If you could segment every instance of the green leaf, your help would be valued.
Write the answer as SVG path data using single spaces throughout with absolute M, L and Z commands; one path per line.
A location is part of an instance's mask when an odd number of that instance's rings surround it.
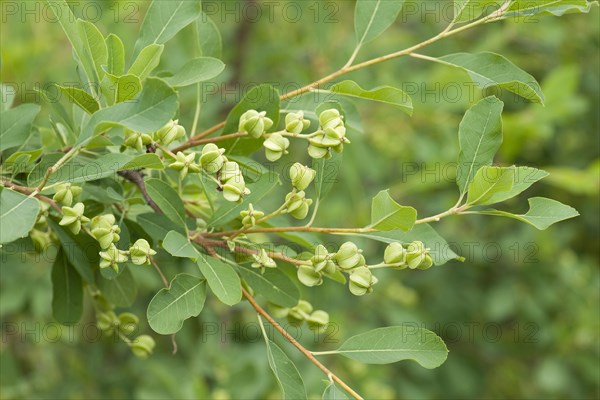
M 107 49 L 107 61 L 106 66 L 107 72 L 111 74 L 116 76 L 120 76 L 124 74 L 125 62 L 125 52 L 123 43 L 121 39 L 115 33 L 110 33 L 105 40 L 106 45 Z
M 182 226 L 178 226 L 168 218 L 165 215 L 153 213 L 144 213 L 146 214 L 141 214 L 136 217 L 136 221 L 151 238 L 156 243 L 163 240 L 170 231 L 174 230 L 181 233 L 185 233 L 185 228 Z
M 566 14 L 577 13 L 588 13 L 593 6 L 598 6 L 598 1 L 576 0 L 540 0 L 536 1 L 514 0 L 502 18 L 529 17 L 527 16 L 539 15 L 562 16 Z
M 155 295 L 148 305 L 147 314 L 148 323 L 153 330 L 158 333 L 164 335 L 174 334 L 181 329 L 185 320 L 192 317 L 198 316 L 203 309 L 206 297 L 206 280 L 187 274 L 178 274 L 171 282 L 169 288 L 163 288 Z
M 0 194 L 0 244 L 9 243 L 21 238 L 26 237 L 33 228 L 37 219 L 40 208 L 40 205 L 38 200 L 6 188 L 3 188 Z
M 195 262 L 199 258 L 200 254 L 195 248 L 192 244 L 187 237 L 176 231 L 170 231 L 166 236 L 163 241 L 162 246 L 168 253 L 175 257 L 184 258 L 189 258 Z
M 149 78 L 140 94 L 136 97 L 134 101 L 117 104 L 99 111 L 94 114 L 87 123 L 78 139 L 78 144 L 85 142 L 95 135 L 116 125 L 121 125 L 136 131 L 151 133 L 156 131 L 166 124 L 174 115 L 178 107 L 177 95 L 175 91 L 162 80 L 154 78 Z
M 513 184 L 510 190 L 495 193 L 489 198 L 485 204 L 495 204 L 507 200 L 516 196 L 527 190 L 530 186 L 549 175 L 546 171 L 545 171 L 530 167 L 513 167 L 503 168 L 510 171 L 513 173 Z
M 68 176 L 61 174 L 60 169 L 56 173 L 61 179 L 61 181 L 77 183 L 93 181 L 116 175 L 118 171 L 147 168 L 156 169 L 163 169 L 164 165 L 157 154 L 144 154 L 136 156 L 131 154 L 117 153 L 107 153 L 92 161 L 85 161 L 76 159 L 73 167 L 84 164 L 83 166 L 73 170 L 73 172 L 69 172 Z
M 515 65 L 504 57 L 498 54 L 490 52 L 472 53 L 458 53 L 436 58 L 418 55 L 417 57 L 447 65 L 459 68 L 468 73 L 470 77 L 477 86 L 483 89 L 495 86 L 505 89 L 533 102 L 543 104 L 544 98 L 540 85 L 535 78 Z
M 142 81 L 147 78 L 154 69 L 159 65 L 161 56 L 165 46 L 161 44 L 151 44 L 143 48 L 127 72 L 128 75 L 135 75 Z
M 91 65 L 90 71 L 91 70 L 94 81 L 99 84 L 103 74 L 102 66 L 107 64 L 108 56 L 107 46 L 104 38 L 102 34 L 94 24 L 88 21 L 77 19 L 77 27 L 81 41 L 81 49 L 82 51 L 80 55 L 85 61 L 86 59 L 85 65 Z
M 300 299 L 300 293 L 298 288 L 286 274 L 277 269 L 267 269 L 262 273 L 258 270 L 241 266 L 237 266 L 237 270 L 245 281 L 258 293 L 271 303 L 284 307 L 293 307 L 297 305 Z
M 379 36 L 393 24 L 401 10 L 405 0 L 358 0 L 356 4 L 355 13 L 355 31 L 358 44 L 359 47 L 373 40 Z
M 164 79 L 173 87 L 183 87 L 187 86 L 212 79 L 219 75 L 225 69 L 225 64 L 221 61 L 215 58 L 207 57 L 200 57 L 189 61 L 177 72 L 171 77 Z
M 335 352 L 348 358 L 368 364 L 387 364 L 405 360 L 414 360 L 424 368 L 431 369 L 436 368 L 443 364 L 447 357 L 448 351 L 442 339 L 431 331 L 413 326 L 391 326 L 372 330 L 352 337 L 345 341 Z
M 511 190 L 513 186 L 515 173 L 515 167 L 507 168 L 486 166 L 479 169 L 470 185 L 469 184 L 467 204 L 474 205 L 480 205 L 491 204 L 490 200 L 494 195 Z
M 92 263 L 93 257 L 98 258 L 97 249 L 97 242 L 89 236 L 84 236 L 88 239 L 83 239 L 83 236 L 79 237 L 74 235 L 69 231 L 65 229 L 54 220 L 49 217 L 48 225 L 58 238 L 70 263 L 77 271 L 82 278 L 88 283 L 94 283 L 94 276 Z M 91 240 L 95 245 L 91 245 L 86 240 Z
M 323 400 L 350 400 L 350 399 L 346 394 L 345 392 L 338 388 L 336 384 L 334 382 L 330 382 L 326 389 L 325 390 L 322 397 Z
M 500 216 L 516 219 L 529 224 L 540 230 L 545 230 L 550 226 L 558 222 L 579 216 L 580 214 L 573 208 L 567 205 L 561 203 L 555 200 L 539 197 L 535 197 L 528 200 L 530 207 L 529 211 L 525 214 L 519 215 L 503 211 L 496 210 L 482 211 L 476 211 L 477 214 Z
M 454 0 L 454 16 L 453 23 L 459 23 L 468 22 L 480 17 L 485 10 L 493 5 L 499 6 L 504 2 L 501 0 Z M 498 7 L 494 8 L 497 9 Z
M 217 27 L 214 22 L 206 13 L 202 12 L 197 21 L 199 47 L 201 51 L 201 56 L 208 57 L 221 58 L 222 54 L 222 37 Z
M 340 170 L 343 158 L 342 153 L 336 153 L 334 152 L 331 158 L 327 159 L 324 158 L 320 159 L 313 159 L 312 164 L 312 168 L 317 172 L 314 180 L 314 185 L 318 199 L 322 199 L 326 196 L 337 181 L 337 177 Z
M 387 232 L 381 232 L 354 234 L 352 236 L 364 237 L 386 243 L 399 242 L 403 244 L 408 244 L 414 241 L 422 241 L 430 251 L 433 260 L 436 265 L 442 265 L 450 260 L 461 259 L 452 249 L 445 239 L 438 234 L 429 224 L 420 224 L 413 227 L 410 231 L 406 232 L 400 230 L 396 230 Z
M 227 305 L 232 306 L 240 302 L 242 297 L 241 282 L 239 277 L 231 265 L 220 260 L 210 257 L 206 257 L 201 255 L 197 262 L 200 271 L 206 279 L 211 290 L 220 301 Z
M 89 94 L 83 90 L 78 88 L 72 87 L 65 87 L 55 84 L 56 87 L 65 95 L 70 102 L 77 105 L 82 109 L 88 113 L 92 114 L 99 110 L 100 107 L 97 101 Z
M 130 268 L 122 265 L 123 271 L 113 279 L 110 280 L 102 278 L 98 279 L 98 286 L 100 290 L 109 302 L 119 307 L 128 307 L 133 304 L 137 295 L 137 286 Z
M 121 170 L 140 169 L 157 169 L 161 170 L 164 169 L 164 165 L 161 159 L 157 154 L 153 153 L 149 153 L 147 154 L 143 154 L 136 156 L 130 161 L 121 168 Z
M 295 365 L 279 347 L 265 335 L 263 327 L 263 334 L 267 349 L 267 354 L 270 367 L 274 374 L 283 395 L 282 398 L 292 400 L 307 399 L 307 396 L 303 380 Z
M 185 215 L 184 204 L 176 191 L 168 184 L 158 179 L 148 179 L 145 183 L 149 195 L 168 218 L 178 226 L 185 227 Z
M 412 115 L 413 109 L 412 101 L 409 95 L 399 89 L 389 86 L 383 86 L 375 88 L 371 90 L 366 90 L 360 87 L 356 82 L 350 80 L 346 80 L 331 86 L 328 92 L 340 95 L 370 100 L 391 105 L 400 109 L 409 115 Z
M 139 38 L 135 46 L 135 55 L 144 47 L 150 44 L 161 44 L 165 43 L 180 31 L 200 16 L 202 10 L 200 1 L 178 0 L 171 0 L 167 1 L 157 0 L 151 3 L 141 27 Z
M 78 23 L 79 20 L 74 16 L 69 6 L 65 0 L 45 0 L 53 12 L 71 44 L 74 52 L 82 68 L 82 72 L 87 80 L 86 83 L 91 84 L 97 83 L 95 79 L 97 79 L 97 74 L 95 70 L 94 60 L 90 56 L 86 49 L 87 45 L 81 35 L 80 26 L 84 26 Z M 92 29 L 90 29 L 91 37 L 96 37 Z
M 60 323 L 64 325 L 72 325 L 77 323 L 81 318 L 83 311 L 83 287 L 81 278 L 68 260 L 63 249 L 60 249 L 53 264 L 51 276 L 52 284 L 52 309 L 54 318 Z
M 209 227 L 214 227 L 221 226 L 239 217 L 241 211 L 247 209 L 249 203 L 257 204 L 277 186 L 281 183 L 280 180 L 279 175 L 275 173 L 266 173 L 261 175 L 256 182 L 247 186 L 251 190 L 251 194 L 244 197 L 244 201 L 240 204 L 236 203 L 227 202 L 218 209 L 216 211 L 207 223 Z
M 33 121 L 41 109 L 39 105 L 31 104 L 23 104 L 0 113 L 0 152 L 26 143 L 30 135 Z
M 138 76 L 131 74 L 121 76 L 117 76 L 107 73 L 103 81 L 101 87 L 106 98 L 111 100 L 111 104 L 124 102 L 133 99 L 142 89 L 141 79 Z
M 399 229 L 406 231 L 410 230 L 414 225 L 416 220 L 417 212 L 413 207 L 402 206 L 393 200 L 389 193 L 389 190 L 379 192 L 372 200 L 371 221 L 369 228 L 376 229 L 382 231 L 389 231 Z
M 491 96 L 481 100 L 469 109 L 461 122 L 459 128 L 459 134 L 460 152 L 458 160 L 457 173 L 457 183 L 459 187 L 461 195 L 465 193 L 471 181 L 479 169 L 484 166 L 490 165 L 502 142 L 502 120 L 501 116 L 504 103 L 495 97 Z
M 16 89 L 11 85 L 0 83 L 0 113 L 9 110 L 12 106 L 17 93 Z
M 268 118 L 272 119 L 274 123 L 272 130 L 275 130 L 278 125 L 280 114 L 280 96 L 278 91 L 272 86 L 268 84 L 262 84 L 250 89 L 242 99 L 231 111 L 227 117 L 225 126 L 222 133 L 224 135 L 238 132 L 240 116 L 247 111 L 253 109 L 259 111 L 266 111 Z M 228 153 L 237 154 L 248 154 L 260 148 L 263 141 L 251 138 L 237 138 L 220 142 L 220 147 L 228 149 Z

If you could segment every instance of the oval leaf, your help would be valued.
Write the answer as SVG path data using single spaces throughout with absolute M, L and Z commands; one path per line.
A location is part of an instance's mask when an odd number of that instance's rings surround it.
M 413 109 L 412 101 L 409 95 L 399 89 L 389 86 L 383 86 L 375 88 L 371 90 L 362 89 L 355 81 L 347 80 L 331 86 L 329 90 L 330 92 L 335 94 L 370 100 L 391 105 L 400 109 L 409 115 L 412 115 Z
M 206 280 L 187 274 L 179 274 L 172 281 L 168 289 L 164 288 L 159 291 L 149 303 L 147 311 L 147 317 L 150 327 L 156 332 L 163 335 L 173 334 L 179 331 L 182 327 L 185 320 L 192 317 L 198 316 L 203 309 L 206 297 Z
M 504 103 L 495 97 L 491 96 L 481 100 L 473 106 L 466 112 L 464 117 L 459 126 L 459 138 L 460 150 L 457 169 L 457 176 L 456 178 L 461 194 L 464 194 L 473 178 L 479 169 L 484 166 L 490 165 L 502 142 L 502 120 L 501 116 Z
M 217 298 L 225 304 L 231 306 L 240 302 L 242 297 L 241 282 L 239 277 L 231 265 L 214 258 L 201 256 L 197 263 L 201 272 L 206 279 L 210 288 Z
M 51 276 L 52 284 L 52 308 L 54 318 L 63 325 L 69 325 L 76 324 L 80 319 L 83 312 L 83 287 L 81 278 L 68 260 L 62 249 L 60 249 L 53 264 Z
M 576 217 L 580 215 L 578 211 L 571 207 L 555 200 L 538 197 L 528 199 L 530 208 L 526 214 L 519 215 L 503 211 L 496 210 L 482 211 L 476 212 L 479 214 L 502 216 L 516 219 L 529 224 L 540 230 L 545 230 L 550 226 L 558 222 Z
M 119 307 L 128 307 L 133 304 L 137 295 L 137 286 L 130 268 L 125 267 L 121 273 L 111 280 L 103 278 L 98 278 L 98 286 L 103 295 L 106 297 L 109 302 Z
M 405 0 L 358 0 L 355 9 L 355 31 L 357 39 L 358 47 L 376 38 L 380 35 L 393 24 L 401 10 Z
M 225 64 L 221 61 L 215 58 L 207 57 L 200 57 L 189 61 L 177 72 L 173 76 L 165 79 L 172 87 L 183 87 L 187 86 L 212 79 L 219 75 L 225 69 Z
M 178 106 L 177 95 L 174 89 L 167 85 L 163 80 L 155 78 L 149 78 L 143 89 L 137 97 L 133 101 L 120 103 L 96 112 L 90 119 L 84 128 L 78 140 L 78 144 L 84 143 L 95 135 L 103 130 L 115 125 L 119 125 L 124 126 L 136 131 L 151 133 L 156 131 L 166 124 L 176 112 Z
M 368 364 L 387 364 L 405 360 L 411 360 L 415 361 L 425 368 L 430 369 L 436 368 L 443 364 L 447 357 L 448 351 L 442 339 L 429 330 L 413 327 L 394 326 L 375 329 L 352 337 L 345 341 L 334 353 Z
M 185 227 L 185 211 L 183 203 L 176 191 L 168 184 L 158 179 L 150 179 L 145 182 L 148 194 L 161 210 L 164 214 L 167 217 L 178 226 Z
M 33 121 L 39 112 L 41 108 L 39 105 L 31 104 L 24 104 L 0 113 L 0 151 L 21 145 L 27 142 L 31 132 L 31 128 Z
M 472 53 L 459 53 L 448 55 L 438 58 L 419 55 L 415 55 L 415 57 L 432 61 L 459 68 L 468 73 L 470 77 L 477 86 L 483 89 L 495 86 L 502 88 L 534 102 L 543 104 L 544 98 L 540 85 L 535 78 L 515 65 L 504 57 L 498 54 L 490 52 Z
M 163 241 L 162 246 L 168 253 L 175 257 L 184 258 L 189 258 L 196 261 L 200 255 L 199 253 L 192 244 L 187 237 L 178 232 L 174 231 L 170 231 L 166 236 Z
M 303 380 L 295 365 L 279 347 L 272 341 L 265 337 L 265 340 L 267 348 L 267 354 L 270 367 L 273 372 L 283 394 L 283 399 L 297 400 L 300 399 L 306 399 L 307 396 Z
M 398 229 L 406 231 L 410 230 L 414 226 L 418 212 L 412 207 L 402 206 L 393 200 L 389 194 L 389 189 L 381 192 L 372 199 L 371 223 L 370 228 L 382 231 L 388 231 Z
M 35 224 L 40 209 L 40 205 L 38 200 L 6 188 L 0 192 L 0 244 L 9 243 L 23 237 L 27 236 Z

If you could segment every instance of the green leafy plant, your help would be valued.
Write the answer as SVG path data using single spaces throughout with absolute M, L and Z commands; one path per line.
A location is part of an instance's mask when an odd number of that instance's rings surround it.
M 356 49 L 342 68 L 310 84 L 283 94 L 267 83 L 253 87 L 229 113 L 225 121 L 197 134 L 200 107 L 190 128 L 179 124 L 179 89 L 209 81 L 224 71 L 226 65 L 218 59 L 221 43 L 218 32 L 202 12 L 200 1 L 153 1 L 149 8 L 128 64 L 122 40 L 113 33 L 105 37 L 94 24 L 74 17 L 65 1 L 46 0 L 59 11 L 56 15 L 72 46 L 83 89 L 55 85 L 69 104 L 52 103 L 50 141 L 33 124 L 42 107 L 28 103 L 12 107 L 11 99 L 2 104 L 0 139 L 2 185 L 0 195 L 0 243 L 7 244 L 27 236 L 41 253 L 53 244 L 59 247 L 52 270 L 54 318 L 62 324 L 76 324 L 81 317 L 86 292 L 96 311 L 97 325 L 106 335 L 115 334 L 141 359 L 151 355 L 156 343 L 149 332 L 135 336 L 141 318 L 129 312 L 116 313 L 117 308 L 131 306 L 137 290 L 130 269 L 152 266 L 165 284 L 148 303 L 146 319 L 153 332 L 162 335 L 176 335 L 188 319 L 200 315 L 210 292 L 225 305 L 233 307 L 245 299 L 256 312 L 265 339 L 268 361 L 285 398 L 307 398 L 301 374 L 284 351 L 266 332 L 269 325 L 327 375 L 324 398 L 362 397 L 316 358 L 336 354 L 367 364 L 385 364 L 411 359 L 425 368 L 436 368 L 446 360 L 448 350 L 439 336 L 425 329 L 408 330 L 401 326 L 378 328 L 349 338 L 335 350 L 317 352 L 308 350 L 293 338 L 277 319 L 322 332 L 330 323 L 328 313 L 303 299 L 299 287 L 344 284 L 354 296 L 377 295 L 377 269 L 425 270 L 459 258 L 431 225 L 447 217 L 475 214 L 515 218 L 541 230 L 579 214 L 572 208 L 552 199 L 532 197 L 525 215 L 491 208 L 519 195 L 548 175 L 545 171 L 526 166 L 493 166 L 494 158 L 501 146 L 503 102 L 494 96 L 483 97 L 467 110 L 458 128 L 457 202 L 446 211 L 422 218 L 415 207 L 400 204 L 384 189 L 372 199 L 371 222 L 365 227 L 318 227 L 318 213 L 341 167 L 345 146 L 352 146 L 351 113 L 348 98 L 372 101 L 410 115 L 414 112 L 410 95 L 392 85 L 368 89 L 355 81 L 338 79 L 350 73 L 404 56 L 462 69 L 478 88 L 498 87 L 534 103 L 544 103 L 544 95 L 535 78 L 499 54 L 488 52 L 451 54 L 434 57 L 416 53 L 429 45 L 472 28 L 510 18 L 589 11 L 595 2 L 582 1 L 498 2 L 454 1 L 454 19 L 441 33 L 412 47 L 357 63 L 361 50 L 390 27 L 401 11 L 404 0 L 357 0 L 355 13 Z M 166 42 L 191 23 L 208 38 L 196 44 L 199 55 L 175 70 L 156 73 Z M 388 244 L 383 255 L 366 254 L 351 240 L 333 248 L 324 235 L 365 237 Z M 156 257 L 159 251 L 168 258 L 188 260 L 197 266 L 196 274 L 181 273 L 171 277 L 165 276 Z M 292 99 L 310 96 L 320 101 L 299 108 Z M 287 193 L 279 197 L 279 206 L 270 210 L 266 198 L 280 195 L 280 187 Z M 306 154 L 293 154 L 292 142 L 306 143 Z M 280 168 L 267 169 L 265 159 Z M 251 154 L 264 163 L 252 162 Z

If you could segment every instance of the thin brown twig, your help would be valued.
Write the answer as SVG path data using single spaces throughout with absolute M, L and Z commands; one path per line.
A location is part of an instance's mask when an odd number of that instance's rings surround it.
M 363 400 L 363 397 L 361 396 L 340 378 L 336 375 L 313 356 L 313 354 L 292 337 L 288 332 L 275 321 L 273 317 L 264 310 L 256 301 L 245 288 L 242 287 L 242 292 L 244 296 L 259 315 L 263 317 L 287 340 L 293 345 L 307 358 L 323 372 L 328 377 L 334 381 L 353 397 L 358 400 Z
M 139 189 L 144 199 L 149 206 L 156 212 L 162 214 L 162 210 L 160 208 L 152 199 L 149 195 L 146 189 L 145 184 L 143 177 L 144 176 L 142 172 L 134 170 L 125 170 L 117 172 L 118 175 L 131 182 L 135 184 Z
M 34 188 L 27 187 L 15 184 L 7 180 L 2 180 L 2 185 L 8 188 L 23 194 L 29 195 L 35 192 Z M 60 213 L 62 212 L 61 207 L 52 199 L 47 197 L 40 194 L 36 194 L 35 197 L 42 201 L 47 203 L 51 205 L 54 209 Z

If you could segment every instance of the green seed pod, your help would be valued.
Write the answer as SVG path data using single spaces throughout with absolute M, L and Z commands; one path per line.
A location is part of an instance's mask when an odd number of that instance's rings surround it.
M 245 195 L 250 194 L 250 190 L 246 188 L 243 176 L 239 175 L 239 178 L 233 178 L 228 180 L 226 184 L 222 187 L 224 197 L 227 201 L 234 202 L 240 202 Z
M 276 317 L 277 318 L 284 318 L 288 316 L 290 309 L 288 308 L 282 307 L 278 305 L 271 303 L 269 303 L 269 310 L 272 316 Z
M 322 273 L 329 274 L 335 273 L 336 269 L 335 263 L 333 262 L 332 257 L 333 255 L 328 253 L 327 249 L 322 245 L 318 245 L 315 251 L 315 255 L 311 258 L 311 262 L 316 272 Z
M 361 261 L 361 252 L 355 244 L 351 242 L 345 242 L 340 248 L 336 254 L 335 259 L 337 263 L 341 268 L 345 270 L 349 270 L 358 267 L 362 260 L 364 263 L 364 257 Z
M 264 111 L 259 113 L 255 110 L 249 110 L 240 117 L 239 128 L 239 132 L 243 132 L 249 135 L 254 138 L 259 138 L 268 130 L 273 126 L 273 122 L 270 118 L 266 117 L 266 112 Z
M 294 163 L 289 171 L 292 184 L 294 188 L 301 191 L 305 190 L 310 184 L 316 176 L 316 171 L 310 168 L 299 163 Z
M 387 264 L 400 266 L 405 264 L 406 260 L 406 251 L 401 243 L 395 242 L 387 246 L 384 253 L 384 262 Z
M 153 142 L 152 136 L 148 134 L 134 131 L 129 129 L 125 129 L 125 136 L 124 145 L 128 147 L 134 148 L 141 152 L 145 151 L 145 147 Z
M 254 210 L 253 206 L 250 202 L 248 210 L 245 210 L 240 212 L 240 216 L 242 217 L 242 223 L 244 227 L 251 227 L 255 225 L 256 225 L 256 220 L 262 218 L 264 215 L 264 213 L 260 211 Z
M 309 210 L 309 209 L 313 202 L 312 199 L 304 199 L 300 205 L 300 206 L 296 208 L 292 211 L 289 211 L 289 214 L 293 217 L 299 220 L 301 220 L 307 217 Z
M 111 244 L 107 250 L 99 253 L 101 258 L 99 266 L 101 269 L 110 267 L 118 273 L 118 264 L 123 263 L 128 261 L 128 252 L 117 249 L 115 245 Z
M 84 204 L 80 202 L 71 207 L 66 206 L 62 207 L 63 217 L 59 223 L 59 225 L 68 227 L 72 233 L 76 235 L 80 232 L 82 223 L 86 223 L 90 221 L 90 219 L 84 216 Z
M 308 147 L 308 153 L 311 158 L 316 159 L 326 158 L 326 159 L 331 157 L 331 155 L 329 149 L 330 148 L 324 147 L 319 142 L 314 139 L 309 140 L 310 145 Z
M 211 143 L 204 146 L 200 159 L 201 166 L 207 173 L 211 174 L 215 174 L 220 171 L 224 164 L 226 159 L 223 155 L 225 153 L 225 149 L 221 149 L 216 145 Z
M 331 128 L 335 128 L 339 126 L 343 126 L 343 118 L 340 113 L 338 109 L 329 109 L 324 111 L 320 114 L 319 119 L 320 124 L 323 129 Z
M 358 267 L 351 272 L 349 279 L 349 288 L 352 294 L 359 296 L 372 292 L 372 286 L 377 283 L 377 279 L 373 276 L 369 268 L 365 267 Z
M 287 114 L 285 118 L 286 130 L 287 132 L 295 134 L 299 134 L 310 126 L 310 121 L 304 118 L 304 113 L 301 111 L 297 113 L 291 113 Z
M 426 259 L 427 254 L 427 250 L 423 242 L 419 241 L 415 241 L 408 245 L 406 256 L 406 264 L 410 269 L 414 269 L 418 268 L 421 263 Z
M 276 268 L 277 266 L 275 262 L 267 253 L 265 249 L 261 249 L 259 253 L 252 255 L 255 262 L 250 265 L 254 268 L 260 269 L 264 271 L 265 268 Z
M 329 323 L 330 319 L 329 315 L 327 312 L 320 310 L 315 310 L 310 316 L 307 320 L 306 319 L 309 328 L 314 331 L 321 332 L 325 329 Z
M 243 180 L 243 176 L 238 163 L 231 161 L 229 161 L 224 163 L 222 168 L 220 172 L 220 178 L 221 182 L 226 183 L 232 179 L 239 180 Z
M 150 257 L 157 253 L 151 248 L 149 243 L 144 239 L 139 239 L 129 248 L 129 253 L 131 257 L 132 262 L 136 265 L 150 264 Z
M 433 265 L 433 261 L 432 257 L 428 254 L 424 257 L 426 258 L 419 264 L 417 268 L 421 270 L 426 270 L 432 267 Z
M 155 133 L 154 136 L 158 142 L 160 142 L 165 145 L 169 145 L 174 141 L 184 137 L 186 132 L 184 127 L 178 124 L 178 120 L 173 120 L 169 122 Z
M 300 265 L 297 271 L 297 276 L 300 282 L 306 286 L 309 287 L 319 286 L 323 283 L 323 279 L 321 274 L 315 271 L 313 267 L 306 265 Z
M 180 179 L 183 180 L 187 176 L 188 172 L 199 173 L 201 169 L 199 165 L 195 163 L 196 153 L 192 152 L 186 156 L 183 152 L 178 152 L 176 156 L 176 161 L 169 165 L 169 167 L 180 172 Z
M 293 321 L 301 323 L 307 318 L 308 318 L 309 314 L 313 312 L 313 308 L 311 304 L 304 300 L 300 300 L 298 304 L 289 311 L 288 316 L 288 321 L 293 322 Z
M 98 314 L 97 317 L 96 326 L 106 334 L 111 334 L 115 328 L 117 328 L 120 324 L 120 320 L 113 311 L 103 312 Z
M 72 185 L 71 183 L 66 183 L 58 186 L 55 194 L 52 199 L 65 206 L 71 206 L 73 199 L 81 193 L 82 189 L 81 187 Z
M 49 232 L 46 232 L 34 229 L 28 234 L 31 239 L 37 252 L 44 252 L 52 242 L 52 239 Z
M 110 230 L 115 223 L 116 223 L 116 219 L 114 215 L 110 214 L 105 214 L 107 215 L 102 215 L 96 216 L 91 219 L 90 228 L 93 230 L 98 228 L 102 228 Z
M 135 332 L 137 328 L 139 322 L 139 318 L 134 314 L 128 312 L 124 313 L 120 313 L 118 317 L 120 322 L 119 329 L 120 332 L 127 336 Z
M 130 343 L 130 347 L 132 351 L 135 356 L 142 359 L 146 359 L 153 351 L 155 347 L 155 341 L 151 336 L 147 335 L 140 335 L 134 340 Z
M 279 133 L 275 132 L 276 133 L 271 134 L 267 140 L 262 144 L 265 148 L 265 155 L 268 160 L 273 162 L 279 160 L 284 154 L 288 154 L 287 150 L 290 145 L 290 141 Z

